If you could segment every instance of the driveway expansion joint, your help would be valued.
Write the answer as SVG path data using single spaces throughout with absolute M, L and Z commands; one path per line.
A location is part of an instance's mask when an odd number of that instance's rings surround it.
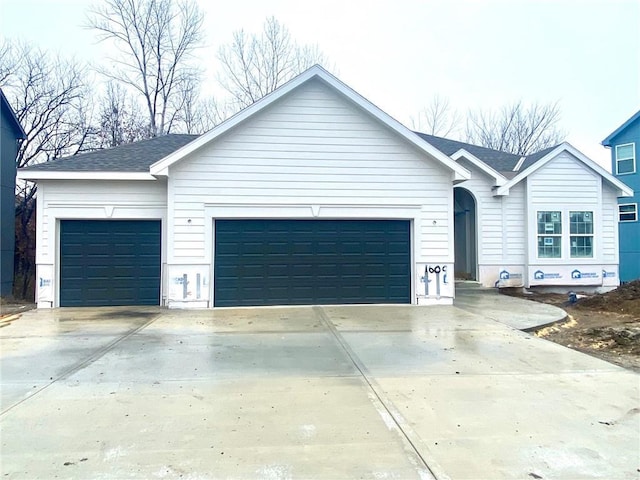
M 402 417 L 394 406 L 390 399 L 387 398 L 383 391 L 370 374 L 363 363 L 352 349 L 333 323 L 322 307 L 314 306 L 313 310 L 324 325 L 329 330 L 366 383 L 373 396 L 384 410 L 381 415 L 386 414 L 392 421 L 394 425 L 430 474 L 434 480 L 450 480 L 450 478 L 433 458 L 427 458 L 424 452 L 420 451 L 416 445 L 419 437 Z
M 122 341 L 132 336 L 141 330 L 145 328 L 162 316 L 160 312 L 145 323 L 130 330 L 118 338 L 97 350 L 86 358 L 72 366 L 52 380 L 40 388 L 34 391 L 19 401 L 8 407 L 0 413 L 0 417 L 4 416 L 8 412 L 47 389 L 56 382 L 63 380 L 102 357 Z

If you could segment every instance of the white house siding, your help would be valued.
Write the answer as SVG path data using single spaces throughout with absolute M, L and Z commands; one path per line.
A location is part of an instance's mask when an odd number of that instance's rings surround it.
M 103 220 L 114 219 L 166 219 L 166 183 L 162 181 L 131 181 L 43 180 L 38 182 L 37 205 L 37 217 L 36 259 L 38 284 L 43 286 L 36 290 L 36 300 L 39 307 L 57 306 L 58 275 L 56 264 L 57 254 L 58 220 L 71 219 Z
M 603 181 L 602 194 L 602 259 L 604 264 L 619 264 L 619 256 L 618 219 L 618 203 L 616 193 L 612 188 L 608 188 Z
M 495 179 L 462 158 L 461 165 L 472 171 L 472 178 L 457 185 L 470 191 L 476 200 L 478 277 L 478 281 L 486 286 L 495 286 L 499 278 L 499 272 L 506 270 L 512 274 L 512 282 L 508 285 L 514 285 L 513 280 L 517 283 L 521 283 L 524 266 L 526 262 L 526 236 L 524 218 L 525 188 L 523 182 L 512 188 L 508 196 L 494 196 L 493 191 Z
M 452 174 L 436 161 L 419 152 L 402 139 L 320 82 L 314 80 L 305 84 L 225 135 L 169 168 L 169 264 L 179 269 L 192 265 L 212 269 L 213 218 L 315 218 L 409 218 L 414 220 L 414 263 L 453 263 Z
M 505 227 L 504 232 L 505 243 L 504 258 L 503 263 L 511 265 L 522 265 L 526 264 L 527 235 L 525 219 L 526 203 L 526 182 L 521 182 L 511 188 L 508 196 L 502 197 L 503 207 L 504 223 Z
M 617 230 L 614 206 L 615 202 L 615 194 L 608 186 L 603 186 L 602 177 L 567 152 L 563 152 L 528 177 L 527 184 L 528 227 L 530 231 L 528 253 L 529 258 L 528 275 L 528 285 L 535 286 L 571 285 L 580 286 L 597 286 L 617 284 Z M 557 259 L 538 258 L 536 228 L 537 212 L 543 210 L 552 210 L 561 211 L 563 224 L 562 258 Z M 594 211 L 594 258 L 570 258 L 569 243 L 569 211 Z M 572 273 L 577 271 L 581 277 L 575 279 Z

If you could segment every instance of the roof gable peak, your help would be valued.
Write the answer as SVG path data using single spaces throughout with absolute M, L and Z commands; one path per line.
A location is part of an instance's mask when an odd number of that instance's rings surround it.
M 313 79 L 318 79 L 346 100 L 400 136 L 406 141 L 453 172 L 455 182 L 470 179 L 470 172 L 458 164 L 448 156 L 397 121 L 319 65 L 314 65 L 264 97 L 234 115 L 197 139 L 165 157 L 151 166 L 150 174 L 160 176 L 169 176 L 169 167 L 213 141 L 298 88 Z
M 636 113 L 629 118 L 621 125 L 602 141 L 601 144 L 606 147 L 611 147 L 612 141 L 616 137 L 628 128 L 637 120 L 640 118 L 640 109 Z

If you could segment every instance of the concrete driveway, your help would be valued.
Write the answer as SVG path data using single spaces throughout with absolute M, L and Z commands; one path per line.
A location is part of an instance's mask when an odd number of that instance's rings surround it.
M 452 479 L 638 479 L 640 447 L 640 375 L 527 334 L 487 317 L 499 317 L 500 309 L 485 309 L 486 315 L 473 314 L 473 297 L 459 307 L 376 306 L 225 309 L 210 311 L 172 311 L 155 308 L 66 309 L 31 311 L 0 329 L 1 363 L 1 478 L 79 478 L 286 479 L 291 478 Z M 521 311 L 534 311 L 537 306 L 520 302 Z M 515 303 L 501 310 L 514 312 Z

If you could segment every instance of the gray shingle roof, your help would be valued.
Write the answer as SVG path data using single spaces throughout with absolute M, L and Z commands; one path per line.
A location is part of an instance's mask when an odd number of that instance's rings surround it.
M 417 132 L 415 133 L 442 152 L 449 156 L 461 149 L 464 149 L 488 165 L 508 178 L 514 177 L 517 173 L 521 172 L 542 158 L 557 146 L 550 147 L 535 153 L 527 156 L 518 172 L 512 171 L 523 156 L 488 148 Z
M 500 172 L 507 172 L 512 171 L 515 166 L 521 158 L 521 156 L 466 143 L 426 134 L 415 132 L 422 138 L 441 151 L 449 156 L 461 149 L 464 149 L 478 158 L 494 169 Z
M 99 171 L 112 172 L 148 172 L 151 165 L 197 138 L 199 135 L 169 134 L 150 139 L 123 145 L 117 147 L 84 153 L 69 157 L 55 159 L 48 162 L 31 166 L 24 169 L 30 171 L 58 171 L 91 172 Z
M 547 148 L 533 154 L 527 156 L 525 160 L 521 166 L 519 170 L 521 172 L 528 168 L 539 160 L 541 159 L 553 150 L 559 146 L 555 145 Z
M 52 160 L 48 162 L 30 166 L 23 169 L 29 171 L 114 172 L 148 172 L 151 165 L 196 139 L 199 135 L 175 134 L 166 135 L 115 147 Z M 507 177 L 512 178 L 517 173 L 512 170 L 522 157 L 517 155 L 431 135 L 415 132 L 419 136 L 445 154 L 449 156 L 459 150 L 464 149 Z M 527 157 L 519 171 L 522 171 L 541 159 L 555 147 L 550 147 Z

